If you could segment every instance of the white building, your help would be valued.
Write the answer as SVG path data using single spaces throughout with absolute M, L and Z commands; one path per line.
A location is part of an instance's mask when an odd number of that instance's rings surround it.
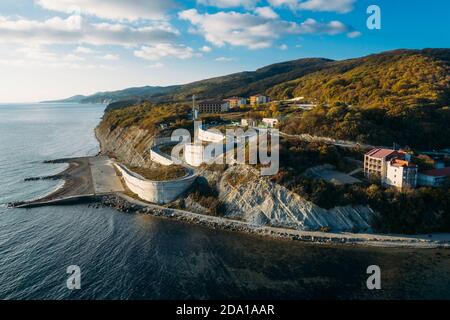
M 262 121 L 262 123 L 266 125 L 268 128 L 272 128 L 278 125 L 279 124 L 279 120 L 275 118 L 263 118 Z
M 249 119 L 241 119 L 241 126 L 248 127 L 256 127 L 257 125 L 257 124 L 256 120 L 248 118 Z
M 410 161 L 410 155 L 404 152 L 390 149 L 385 149 L 377 148 L 366 153 L 364 160 L 364 172 L 367 177 L 378 177 L 384 185 L 394 186 L 400 189 L 411 188 L 415 188 L 417 184 L 418 167 Z
M 401 189 L 415 188 L 417 186 L 418 172 L 418 166 L 409 161 L 395 158 L 387 163 L 387 174 L 384 183 L 387 185 L 394 186 Z

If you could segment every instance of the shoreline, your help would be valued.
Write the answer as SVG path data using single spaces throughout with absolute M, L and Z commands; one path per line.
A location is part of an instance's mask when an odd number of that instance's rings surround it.
M 210 216 L 177 209 L 173 209 L 151 204 L 132 198 L 127 195 L 118 193 L 114 195 L 105 197 L 102 201 L 103 205 L 114 208 L 122 212 L 130 213 L 147 214 L 151 216 L 191 224 L 202 226 L 212 230 L 216 229 L 233 232 L 239 232 L 263 237 L 273 239 L 306 242 L 323 245 L 339 245 L 369 247 L 394 248 L 433 249 L 450 249 L 450 234 L 434 234 L 433 237 L 443 237 L 440 240 L 425 238 L 425 236 L 391 235 L 374 234 L 332 233 L 328 233 L 313 231 L 303 231 L 285 228 L 268 226 L 259 226 L 243 221 L 229 219 L 221 217 Z
M 92 174 L 89 162 L 95 157 L 62 159 L 47 161 L 47 163 L 60 163 L 64 162 L 69 164 L 68 168 L 55 176 L 64 181 L 62 187 L 39 199 L 26 202 L 9 203 L 8 207 L 23 208 L 29 208 L 53 205 L 69 205 L 90 202 L 95 202 L 115 209 L 121 212 L 146 214 L 155 217 L 173 220 L 185 223 L 199 225 L 213 230 L 217 229 L 222 230 L 250 234 L 272 239 L 277 239 L 306 242 L 323 245 L 340 245 L 370 247 L 398 248 L 433 249 L 439 248 L 450 249 L 450 234 L 433 234 L 431 238 L 427 235 L 417 235 L 413 236 L 405 235 L 372 234 L 356 233 L 328 233 L 316 231 L 303 231 L 280 227 L 255 225 L 248 222 L 201 214 L 183 210 L 173 209 L 150 203 L 131 197 L 122 192 L 111 192 L 107 194 L 96 194 L 93 188 Z

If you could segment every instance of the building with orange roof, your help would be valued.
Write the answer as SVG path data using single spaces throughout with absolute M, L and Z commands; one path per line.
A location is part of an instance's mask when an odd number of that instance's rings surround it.
M 410 161 L 398 158 L 395 158 L 388 162 L 387 167 L 387 173 L 384 182 L 387 185 L 394 186 L 400 189 L 409 189 L 417 187 L 418 171 L 418 166 Z
M 415 188 L 417 184 L 418 166 L 411 162 L 411 157 L 408 153 L 391 149 L 375 148 L 365 154 L 364 163 L 364 172 L 367 177 L 374 177 L 380 179 L 384 185 L 394 186 L 400 189 L 411 188 Z
M 247 100 L 246 98 L 238 97 L 232 97 L 228 99 L 225 100 L 229 102 L 230 106 L 231 109 L 240 107 L 247 104 Z
M 257 106 L 261 104 L 265 104 L 269 102 L 269 98 L 266 96 L 259 94 L 250 97 L 250 105 L 253 106 Z

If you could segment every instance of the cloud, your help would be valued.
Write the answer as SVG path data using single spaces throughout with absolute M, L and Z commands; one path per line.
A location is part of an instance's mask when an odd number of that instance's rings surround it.
M 347 36 L 348 37 L 354 39 L 352 38 L 357 38 L 363 35 L 362 34 L 362 33 L 358 31 L 352 31 L 348 33 Z
M 326 12 L 330 12 L 347 13 L 352 11 L 354 7 L 356 0 L 308 0 L 304 1 L 296 0 L 267 0 L 273 7 L 280 7 L 284 6 L 288 7 L 292 10 L 305 10 Z
M 47 50 L 43 47 L 39 46 L 23 46 L 9 52 L 9 55 L 0 57 L 0 64 L 6 66 L 30 68 L 28 67 L 49 68 L 76 69 L 91 69 L 103 67 L 87 63 L 86 59 L 75 54 L 64 54 L 52 52 Z
M 219 57 L 215 59 L 215 61 L 220 62 L 230 62 L 235 60 L 232 58 L 223 57 Z
M 122 19 L 133 20 L 143 19 L 156 20 L 161 20 L 165 19 L 166 12 L 175 6 L 174 2 L 171 0 L 107 0 L 109 1 L 101 0 L 34 0 L 37 4 L 46 9 L 71 14 L 78 11 L 82 14 L 86 14 L 96 16 L 101 18 L 118 20 Z
M 120 59 L 120 56 L 116 54 L 105 54 L 107 55 L 100 56 L 97 58 L 104 60 L 112 61 L 116 61 Z
M 279 46 L 278 45 L 278 49 L 283 50 L 283 51 L 288 49 L 289 48 L 288 45 L 284 44 L 283 44 Z
M 212 51 L 212 48 L 208 46 L 202 46 L 204 47 L 200 48 L 200 51 L 206 53 L 208 53 Z
M 150 23 L 144 26 L 135 27 L 119 23 L 91 23 L 85 20 L 80 15 L 72 15 L 65 19 L 57 17 L 42 21 L 28 20 L 21 18 L 14 20 L 6 17 L 0 16 L 0 43 L 33 44 L 76 44 L 109 45 L 134 46 L 141 44 L 157 42 L 165 42 L 173 40 L 179 35 L 179 32 L 166 22 L 156 23 Z
M 339 21 L 333 21 L 325 23 L 319 22 L 314 19 L 310 18 L 300 24 L 299 33 L 302 34 L 322 34 L 335 35 L 347 32 L 350 30 L 350 27 L 343 23 Z
M 167 57 L 172 57 L 180 59 L 188 59 L 193 57 L 195 53 L 192 48 L 181 45 L 176 45 L 169 43 L 161 43 L 148 46 L 144 46 L 140 49 L 133 52 L 135 56 L 143 59 L 154 61 Z
M 85 54 L 92 54 L 96 52 L 96 51 L 90 48 L 85 47 L 81 46 L 78 46 L 74 51 L 74 53 Z
M 307 19 L 303 23 L 299 24 L 292 22 L 255 15 L 247 13 L 229 12 L 220 12 L 213 14 L 201 14 L 195 9 L 192 9 L 179 12 L 180 19 L 188 21 L 194 26 L 192 31 L 203 36 L 205 40 L 219 47 L 226 45 L 247 47 L 251 49 L 259 49 L 272 47 L 275 40 L 287 34 L 325 34 L 332 35 L 349 32 L 352 28 L 338 21 L 324 22 L 318 22 L 313 19 Z
M 220 8 L 230 8 L 243 7 L 248 9 L 249 8 L 254 8 L 259 1 L 260 0 L 197 0 L 197 3 L 203 5 L 208 6 L 212 6 Z
M 255 13 L 260 16 L 265 18 L 272 19 L 278 19 L 279 17 L 279 15 L 270 7 L 260 7 L 255 9 Z
M 282 34 L 295 32 L 296 24 L 284 21 L 275 20 L 247 13 L 227 12 L 220 12 L 213 14 L 201 14 L 195 9 L 190 9 L 179 13 L 180 19 L 188 21 L 195 27 L 194 31 L 202 36 L 209 42 L 219 47 L 223 46 L 227 44 L 234 46 L 244 46 L 253 49 L 266 48 L 272 46 L 273 41 L 278 38 Z

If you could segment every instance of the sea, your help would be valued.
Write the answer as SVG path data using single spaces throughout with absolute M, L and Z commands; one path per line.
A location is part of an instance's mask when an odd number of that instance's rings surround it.
M 111 208 L 97 208 L 86 204 L 22 209 L 7 208 L 7 203 L 38 198 L 62 186 L 62 181 L 23 181 L 30 177 L 46 176 L 60 172 L 67 167 L 63 164 L 44 164 L 42 161 L 68 157 L 94 155 L 100 150 L 93 131 L 101 119 L 105 106 L 84 104 L 4 104 L 0 106 L 0 299 L 97 299 L 101 300 L 170 299 L 309 299 L 450 299 L 450 251 L 433 249 L 396 249 L 323 245 L 270 239 L 245 234 L 214 230 L 203 227 L 146 215 L 122 213 Z M 379 266 L 381 290 L 370 290 L 367 285 L 368 266 Z M 73 274 L 67 272 L 70 265 L 79 267 L 79 290 L 70 285 Z

